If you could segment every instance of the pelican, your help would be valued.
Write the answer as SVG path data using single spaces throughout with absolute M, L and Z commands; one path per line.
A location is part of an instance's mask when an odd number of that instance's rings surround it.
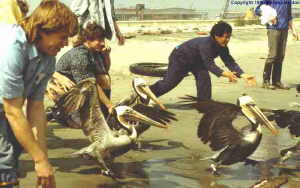
M 166 108 L 157 98 L 150 89 L 145 80 L 141 78 L 135 78 L 132 80 L 132 84 L 133 92 L 130 96 L 123 99 L 119 102 L 119 105 L 136 106 L 134 105 L 140 104 L 147 105 L 152 106 L 150 105 L 157 104 L 161 110 L 166 110 Z
M 74 156 L 83 156 L 85 155 L 95 157 L 102 167 L 101 173 L 113 177 L 115 176 L 110 166 L 114 158 L 121 154 L 130 150 L 130 146 L 137 140 L 137 132 L 132 122 L 142 122 L 154 126 L 165 128 L 167 128 L 167 125 L 153 120 L 127 106 L 119 106 L 114 109 L 114 113 L 117 121 L 125 127 L 128 127 L 128 131 L 116 130 L 112 129 L 110 125 L 106 121 L 100 109 L 100 103 L 98 98 L 97 87 L 95 83 L 95 79 L 92 78 L 86 79 L 80 82 L 58 100 L 58 105 L 67 113 L 71 113 L 75 111 L 79 111 L 81 123 L 80 127 L 91 143 L 90 145 L 72 154 Z M 123 148 L 127 148 L 125 152 Z
M 290 134 L 294 137 L 299 137 L 300 135 L 300 111 L 290 110 L 266 110 L 268 109 L 264 110 L 267 112 L 271 112 L 271 114 L 267 117 L 271 120 L 275 120 L 276 124 L 281 128 L 288 128 L 290 132 Z M 283 163 L 297 153 L 299 154 L 300 148 L 300 142 L 298 142 L 295 146 L 285 149 L 281 150 L 280 155 L 281 153 L 280 163 Z
M 133 94 L 120 101 L 118 105 L 126 105 L 131 107 L 135 110 L 145 115 L 150 118 L 163 124 L 167 124 L 168 123 L 172 120 L 176 121 L 175 114 L 172 113 L 166 110 L 166 108 L 157 98 L 152 92 L 148 86 L 145 80 L 141 78 L 135 78 L 132 80 Z M 138 136 L 139 136 L 151 127 L 148 123 L 138 122 L 134 124 L 134 126 L 137 131 Z M 124 124 L 112 123 L 112 124 L 116 126 L 114 128 L 118 129 L 123 125 L 125 129 L 129 130 L 129 127 Z M 140 149 L 141 145 L 140 141 L 137 141 L 137 148 Z M 108 121 L 111 122 L 115 121 L 114 118 L 108 118 Z M 157 108 L 152 105 L 156 104 L 159 107 Z
M 209 143 L 210 148 L 214 151 L 219 151 L 211 157 L 205 158 L 213 161 L 215 163 L 210 165 L 210 167 L 214 175 L 219 175 L 217 169 L 219 165 L 230 165 L 239 162 L 245 162 L 246 164 L 253 161 L 247 158 L 254 152 L 260 143 L 262 137 L 261 126 L 264 125 L 268 127 L 276 135 L 277 131 L 270 121 L 269 121 L 255 104 L 253 99 L 249 96 L 243 96 L 238 98 L 238 105 L 210 100 L 197 101 L 197 98 L 190 96 L 183 97 L 184 101 L 189 103 L 183 105 L 191 106 L 199 111 L 198 112 L 204 114 L 198 125 L 198 136 L 202 141 L 205 144 Z M 251 123 L 240 130 L 234 127 L 233 122 L 240 114 L 246 117 Z

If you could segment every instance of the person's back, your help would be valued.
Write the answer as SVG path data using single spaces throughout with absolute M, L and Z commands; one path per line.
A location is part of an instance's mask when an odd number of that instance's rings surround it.
M 202 63 L 203 60 L 201 54 L 205 53 L 210 52 L 209 55 L 212 55 L 214 58 L 218 56 L 220 54 L 218 53 L 221 49 L 222 48 L 218 45 L 217 45 L 216 41 L 211 38 L 213 37 L 208 36 L 206 37 L 199 37 L 191 39 L 181 44 L 176 47 L 175 48 L 177 52 L 182 54 L 185 56 L 186 60 L 187 63 L 191 65 L 193 64 L 200 63 L 198 64 Z

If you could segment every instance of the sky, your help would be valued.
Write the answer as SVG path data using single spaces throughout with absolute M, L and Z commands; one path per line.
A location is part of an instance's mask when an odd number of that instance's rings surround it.
M 118 8 L 122 8 L 135 7 L 136 4 L 141 3 L 145 4 L 146 8 L 189 8 L 206 11 L 215 10 L 222 10 L 225 5 L 226 0 L 115 0 L 115 7 Z M 250 7 L 254 7 L 250 5 L 238 5 L 231 3 L 230 4 L 230 9 L 233 10 L 238 10 L 247 9 Z M 36 7 L 39 3 L 42 0 L 28 0 L 31 7 Z M 67 4 L 69 6 L 72 0 L 60 0 L 63 2 Z M 232 0 L 232 2 L 235 1 L 247 1 L 245 0 Z M 255 1 L 253 0 L 246 0 L 249 1 Z
M 207 11 L 210 18 L 220 14 L 224 7 L 227 0 L 115 0 L 115 8 L 124 8 L 135 7 L 135 5 L 140 3 L 145 4 L 146 8 L 158 9 L 163 8 L 182 8 L 195 9 L 201 11 Z M 259 0 L 230 0 L 229 7 L 229 11 L 245 11 L 250 8 L 258 5 L 254 3 L 261 1 Z M 28 0 L 30 7 L 30 12 L 39 4 L 41 0 Z M 300 0 L 292 0 L 299 4 L 293 4 L 293 8 L 300 8 Z M 72 0 L 59 0 L 67 5 L 71 5 Z

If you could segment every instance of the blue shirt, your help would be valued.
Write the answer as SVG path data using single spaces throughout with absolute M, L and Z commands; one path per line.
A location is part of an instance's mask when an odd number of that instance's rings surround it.
M 269 5 L 270 6 L 276 10 L 277 14 L 277 24 L 275 25 L 271 25 L 267 24 L 267 29 L 271 29 L 280 30 L 288 29 L 288 23 L 292 18 L 291 11 L 291 7 L 292 1 L 290 0 L 264 0 L 259 4 L 260 5 L 256 7 L 255 12 L 256 15 L 260 16 L 261 14 L 260 6 L 263 4 Z
M 35 45 L 28 43 L 25 33 L 21 26 L 13 24 L 14 25 L 6 24 L 1 24 L 0 27 L 0 58 L 0 69 L 1 67 L 0 76 L 0 104 L 4 103 L 3 102 L 3 98 L 10 99 L 21 97 L 28 99 L 35 100 L 43 100 L 46 87 L 48 81 L 52 75 L 55 69 L 55 57 L 50 56 L 42 54 L 38 51 Z M 0 111 L 4 110 L 2 109 L 2 105 L 0 105 Z

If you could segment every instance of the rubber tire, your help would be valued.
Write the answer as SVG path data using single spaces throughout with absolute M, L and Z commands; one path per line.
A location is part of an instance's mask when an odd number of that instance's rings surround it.
M 160 63 L 142 62 L 144 63 L 139 63 L 131 64 L 129 67 L 130 72 L 136 74 L 145 76 L 160 77 L 164 77 L 167 72 L 167 70 L 168 64 L 164 63 Z M 167 68 L 162 68 L 162 67 L 166 67 Z

